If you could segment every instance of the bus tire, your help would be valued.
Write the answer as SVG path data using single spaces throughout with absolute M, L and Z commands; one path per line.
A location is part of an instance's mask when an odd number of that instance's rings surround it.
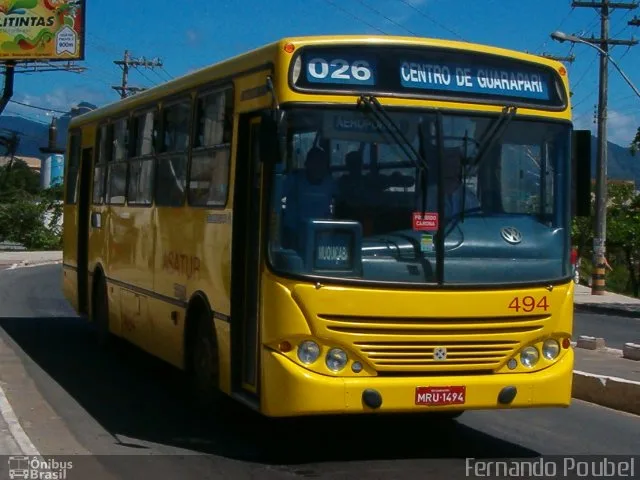
M 193 399 L 197 406 L 204 407 L 210 406 L 218 401 L 220 396 L 219 383 L 219 368 L 218 345 L 211 314 L 204 308 L 196 313 L 194 331 L 189 348 L 189 380 Z
M 101 347 L 105 347 L 109 345 L 112 337 L 109 328 L 109 317 L 108 296 L 106 284 L 104 278 L 101 274 L 95 283 L 92 307 L 92 316 L 96 332 L 98 343 Z

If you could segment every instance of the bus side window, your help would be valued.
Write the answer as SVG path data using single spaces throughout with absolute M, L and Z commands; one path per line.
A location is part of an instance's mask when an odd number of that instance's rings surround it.
M 197 99 L 196 134 L 192 151 L 189 185 L 189 204 L 198 206 L 221 207 L 226 206 L 229 177 L 230 151 L 233 123 L 233 100 L 231 88 L 226 90 L 203 95 Z
M 106 190 L 105 182 L 106 176 L 106 169 L 107 161 L 111 152 L 109 149 L 109 134 L 107 125 L 102 125 L 98 130 L 96 151 L 97 151 L 96 159 L 94 168 L 93 187 L 93 204 L 100 205 L 104 203 Z
M 167 106 L 163 109 L 164 121 L 162 136 L 163 141 L 162 150 L 158 157 L 157 166 L 157 179 L 155 195 L 157 206 L 180 206 L 184 204 L 186 189 L 186 181 L 191 111 L 191 97 L 178 102 Z
M 128 118 L 123 118 L 108 127 L 112 132 L 110 136 L 112 139 L 111 157 L 107 168 L 108 172 L 108 204 L 120 205 L 125 204 L 127 171 L 127 162 L 129 143 L 129 139 Z
M 151 205 L 152 201 L 153 183 L 153 171 L 155 156 L 155 143 L 157 135 L 157 125 L 155 111 L 151 110 L 134 117 L 134 125 L 135 143 L 133 157 L 130 162 L 128 189 L 128 204 L 137 205 Z

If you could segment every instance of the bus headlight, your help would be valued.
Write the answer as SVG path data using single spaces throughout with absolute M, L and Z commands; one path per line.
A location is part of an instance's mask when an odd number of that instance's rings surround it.
M 320 348 L 317 343 L 309 340 L 303 342 L 298 346 L 297 355 L 300 361 L 305 364 L 311 364 L 315 362 L 318 358 L 320 354 Z
M 334 372 L 337 372 L 341 370 L 346 366 L 348 358 L 346 353 L 342 350 L 338 348 L 333 348 L 326 354 L 326 364 L 329 369 Z
M 547 339 L 544 343 L 542 349 L 542 354 L 545 359 L 550 360 L 554 360 L 559 354 L 560 350 L 560 346 L 558 342 L 554 339 Z
M 520 362 L 526 367 L 531 368 L 535 366 L 539 359 L 539 355 L 538 350 L 534 347 L 530 346 L 525 348 L 521 351 L 520 358 Z

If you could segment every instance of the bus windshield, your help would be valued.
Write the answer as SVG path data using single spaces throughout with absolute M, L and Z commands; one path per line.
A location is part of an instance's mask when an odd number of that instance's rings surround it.
M 499 134 L 492 134 L 498 115 L 442 113 L 410 110 L 389 110 L 389 116 L 402 135 L 393 135 L 368 112 L 355 109 L 298 107 L 288 110 L 286 120 L 286 144 L 281 161 L 272 166 L 270 190 L 269 261 L 274 271 L 287 275 L 400 284 L 451 285 L 515 284 L 552 282 L 566 279 L 569 274 L 569 169 L 570 125 L 538 119 L 511 119 Z M 419 159 L 411 158 L 410 151 L 419 153 Z

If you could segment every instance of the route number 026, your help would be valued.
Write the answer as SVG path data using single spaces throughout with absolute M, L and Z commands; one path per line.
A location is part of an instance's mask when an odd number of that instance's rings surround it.
M 523 297 L 514 297 L 511 301 L 508 308 L 515 310 L 517 313 L 521 310 L 528 313 L 537 310 L 537 311 L 542 310 L 546 312 L 550 307 L 548 303 L 547 296 L 544 296 L 538 299 L 537 299 L 532 296 L 525 296 Z
M 331 79 L 341 81 L 349 81 L 366 82 L 372 79 L 372 70 L 369 62 L 362 60 L 356 60 L 350 63 L 346 60 L 342 59 L 335 59 L 328 61 L 323 58 L 318 57 L 311 59 L 308 63 L 308 74 L 315 79 L 320 80 Z

